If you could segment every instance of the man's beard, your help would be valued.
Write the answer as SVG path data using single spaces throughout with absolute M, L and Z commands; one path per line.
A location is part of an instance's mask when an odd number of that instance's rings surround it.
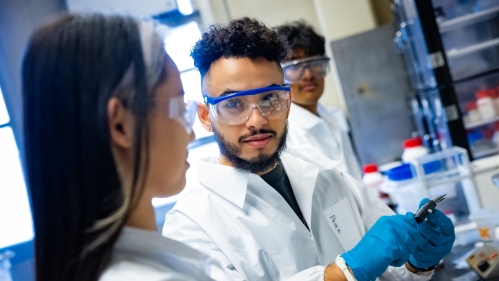
M 218 144 L 221 154 L 237 169 L 246 172 L 257 173 L 266 171 L 272 168 L 278 163 L 281 153 L 286 147 L 286 141 L 288 129 L 288 124 L 286 120 L 286 124 L 283 132 L 279 137 L 275 131 L 263 129 L 252 131 L 250 134 L 240 137 L 238 142 L 242 143 L 245 138 L 259 134 L 271 134 L 275 137 L 278 137 L 278 146 L 274 154 L 268 155 L 261 153 L 259 155 L 248 160 L 243 159 L 238 156 L 241 154 L 241 148 L 226 141 L 224 137 L 213 127 L 214 136 Z

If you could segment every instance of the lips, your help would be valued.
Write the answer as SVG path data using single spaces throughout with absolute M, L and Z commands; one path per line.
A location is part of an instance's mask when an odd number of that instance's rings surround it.
M 263 135 L 259 135 L 253 136 L 244 140 L 243 142 L 251 146 L 256 148 L 260 148 L 264 147 L 269 144 L 271 139 L 274 136 L 271 134 L 261 134 Z
M 318 86 L 314 83 L 306 83 L 302 85 L 302 89 L 306 91 L 311 91 L 316 90 L 314 89 Z

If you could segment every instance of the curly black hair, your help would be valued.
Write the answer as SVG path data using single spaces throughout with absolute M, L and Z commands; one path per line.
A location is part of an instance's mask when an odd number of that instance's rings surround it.
M 258 20 L 245 17 L 230 21 L 227 25 L 223 26 L 212 25 L 208 32 L 203 33 L 202 37 L 193 47 L 191 51 L 191 56 L 202 77 L 204 77 L 209 70 L 213 62 L 223 57 L 228 58 L 232 57 L 239 58 L 246 58 L 255 59 L 261 57 L 269 61 L 273 61 L 279 64 L 284 61 L 289 51 L 289 48 L 286 39 L 278 34 L 275 28 L 271 28 L 266 26 Z
M 289 45 L 293 52 L 303 50 L 306 56 L 323 55 L 325 54 L 325 41 L 324 37 L 316 33 L 313 27 L 307 24 L 303 21 L 296 21 L 289 24 L 282 25 L 277 28 L 278 34 L 285 37 L 287 40 Z

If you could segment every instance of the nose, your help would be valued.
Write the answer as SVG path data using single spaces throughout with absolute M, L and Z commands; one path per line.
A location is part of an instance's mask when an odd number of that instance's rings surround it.
M 267 120 L 262 114 L 260 110 L 257 106 L 253 106 L 250 112 L 250 114 L 246 123 L 247 128 L 253 128 L 258 129 L 262 127 L 263 125 L 267 124 Z
M 308 80 L 312 79 L 312 75 L 310 70 L 309 67 L 306 67 L 304 70 L 304 71 L 302 79 L 304 80 Z

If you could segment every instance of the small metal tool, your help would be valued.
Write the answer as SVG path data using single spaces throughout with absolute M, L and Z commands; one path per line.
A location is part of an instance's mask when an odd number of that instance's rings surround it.
M 414 217 L 417 223 L 419 224 L 427 220 L 427 215 L 433 212 L 437 205 L 437 203 L 439 203 L 445 199 L 446 194 L 444 194 L 432 200 L 431 200 L 425 204 L 420 208 L 418 210 L 415 214 Z

